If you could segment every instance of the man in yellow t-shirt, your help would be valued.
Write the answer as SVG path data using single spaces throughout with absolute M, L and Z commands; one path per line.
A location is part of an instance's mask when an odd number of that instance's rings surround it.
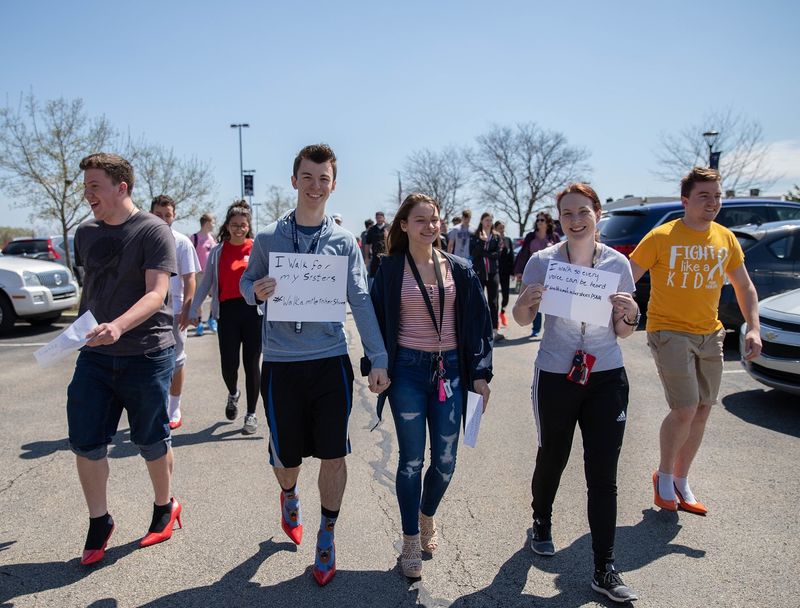
M 711 406 L 717 401 L 723 366 L 723 343 L 725 331 L 717 315 L 721 289 L 726 276 L 734 288 L 738 304 L 747 323 L 745 358 L 749 360 L 759 355 L 761 347 L 757 294 L 743 263 L 744 257 L 741 247 L 731 231 L 713 221 L 721 208 L 721 179 L 718 171 L 695 167 L 681 180 L 681 200 L 685 210 L 684 217 L 655 228 L 645 236 L 630 257 L 634 280 L 638 281 L 645 272 L 650 271 L 651 293 L 648 307 L 647 340 L 658 370 L 670 409 L 660 428 L 660 462 L 658 470 L 653 473 L 654 501 L 659 508 L 675 511 L 679 506 L 686 511 L 704 515 L 708 509 L 694 497 L 687 480 L 689 469 L 701 443 Z

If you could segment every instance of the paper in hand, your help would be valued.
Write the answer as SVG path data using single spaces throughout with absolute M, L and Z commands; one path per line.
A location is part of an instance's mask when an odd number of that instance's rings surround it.
M 483 411 L 483 397 L 476 393 L 470 391 L 468 392 L 466 420 L 464 435 L 464 444 L 475 449 Z
M 82 315 L 51 342 L 34 352 L 34 356 L 41 367 L 49 367 L 85 345 L 87 341 L 86 334 L 96 327 L 98 323 L 91 312 L 88 311 Z

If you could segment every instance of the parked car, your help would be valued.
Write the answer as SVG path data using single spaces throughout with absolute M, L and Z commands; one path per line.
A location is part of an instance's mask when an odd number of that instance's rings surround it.
M 64 266 L 53 262 L 12 255 L 1 255 L 0 260 L 0 333 L 8 331 L 13 327 L 17 319 L 23 319 L 35 325 L 48 325 L 58 320 L 64 310 L 72 308 L 78 301 L 78 288 L 71 272 Z
M 742 356 L 741 363 L 750 376 L 764 385 L 789 393 L 800 395 L 800 288 L 792 291 L 767 298 L 759 303 L 760 332 L 762 343 L 762 353 L 751 361 L 744 361 L 744 337 L 747 330 L 744 324 L 740 331 L 740 352 Z
M 69 234 L 68 239 L 69 252 L 71 263 L 71 270 L 79 285 L 83 285 L 83 276 L 84 272 L 83 268 L 76 265 L 75 261 L 74 236 Z M 65 265 L 66 265 L 66 254 L 63 236 L 57 235 L 50 237 L 55 250 L 61 257 L 57 261 Z
M 7 244 L 2 250 L 3 255 L 15 255 L 53 261 L 63 265 L 67 264 L 67 259 L 63 236 L 56 235 L 47 237 L 18 237 Z M 80 285 L 82 285 L 83 269 L 75 266 L 74 237 L 70 235 L 68 239 L 72 273 Z
M 771 222 L 756 226 L 739 227 L 733 230 L 745 253 L 745 266 L 757 291 L 759 300 L 784 292 L 800 288 L 800 219 L 782 222 Z M 735 330 L 743 323 L 744 319 L 739 309 L 732 285 L 726 283 L 722 289 L 719 307 L 719 318 L 726 327 Z
M 53 261 L 59 261 L 63 259 L 62 256 L 55 248 L 52 238 L 48 237 L 39 238 L 29 237 L 18 237 L 7 244 L 2 250 L 3 255 L 16 256 L 20 256 Z
M 628 256 L 632 253 L 640 241 L 652 228 L 673 220 L 683 217 L 683 207 L 680 200 L 668 202 L 642 204 L 610 210 L 604 214 L 603 219 L 608 218 L 600 227 L 600 237 L 602 242 Z M 789 220 L 800 220 L 800 203 L 775 199 L 759 198 L 750 199 L 723 199 L 722 207 L 715 221 L 724 226 L 760 225 L 769 222 Z M 649 272 L 637 284 L 636 298 L 642 311 L 646 312 L 650 291 Z

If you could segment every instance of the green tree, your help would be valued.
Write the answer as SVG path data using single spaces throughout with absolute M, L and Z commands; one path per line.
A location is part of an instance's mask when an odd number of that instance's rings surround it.
M 17 107 L 6 106 L 0 109 L 0 187 L 19 201 L 18 206 L 31 208 L 33 217 L 58 223 L 65 241 L 69 232 L 89 215 L 91 209 L 84 204 L 79 162 L 87 154 L 104 150 L 115 139 L 115 133 L 104 116 L 92 118 L 85 112 L 83 99 L 68 100 L 61 98 L 41 104 L 30 94 L 21 98 Z M 67 249 L 67 265 L 71 266 L 70 253 Z

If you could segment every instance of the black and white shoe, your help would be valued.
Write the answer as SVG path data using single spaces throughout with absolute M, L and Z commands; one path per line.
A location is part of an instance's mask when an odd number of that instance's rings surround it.
M 238 414 L 238 401 L 240 397 L 240 392 L 237 388 L 237 391 L 235 395 L 228 395 L 227 401 L 225 409 L 225 415 L 228 420 L 235 420 Z
M 605 571 L 595 570 L 591 585 L 592 589 L 600 593 L 605 595 L 613 601 L 621 603 L 638 600 L 638 597 L 634 591 L 624 584 L 619 574 L 614 568 L 613 564 L 607 564 Z
M 538 519 L 534 519 L 532 529 L 532 534 L 530 544 L 532 550 L 539 555 L 548 556 L 554 555 L 555 549 L 551 533 L 551 523 L 542 521 Z

